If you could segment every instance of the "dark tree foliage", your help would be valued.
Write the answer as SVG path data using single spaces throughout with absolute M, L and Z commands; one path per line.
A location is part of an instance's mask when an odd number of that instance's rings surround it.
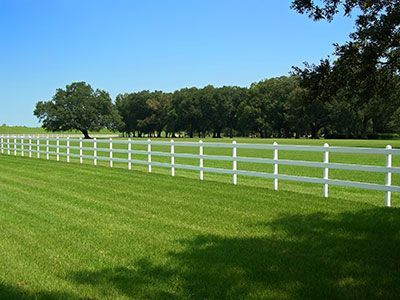
M 310 17 L 316 20 L 325 19 L 331 21 L 336 14 L 340 12 L 341 7 L 344 13 L 347 17 L 355 8 L 360 9 L 363 14 L 372 13 L 378 14 L 387 9 L 395 7 L 398 2 L 397 0 L 324 0 L 320 1 L 310 0 L 292 0 L 292 8 L 301 13 L 308 13 Z
M 301 13 L 305 13 L 315 20 L 326 19 L 330 21 L 342 10 L 347 17 L 353 11 L 357 9 L 356 26 L 356 31 L 350 35 L 351 41 L 342 46 L 336 45 L 336 53 L 341 56 L 349 52 L 357 51 L 364 63 L 371 64 L 390 69 L 398 72 L 400 67 L 400 0 L 325 0 L 319 5 L 314 0 L 293 0 L 292 4 L 292 8 Z
M 124 122 L 120 130 L 121 131 L 133 136 L 137 133 L 140 138 L 144 134 L 160 136 L 167 123 L 171 102 L 171 95 L 158 91 L 151 92 L 149 91 L 143 91 L 135 93 L 127 94 L 127 93 L 118 95 L 116 99 L 116 107 Z
M 138 134 L 138 136 L 146 135 L 160 137 L 163 131 L 166 136 L 174 137 L 176 134 L 185 133 L 192 138 L 196 133 L 200 137 L 204 137 L 208 135 L 215 137 L 221 137 L 223 132 L 232 137 L 237 129 L 237 109 L 241 101 L 245 100 L 247 93 L 247 88 L 231 87 L 226 87 L 216 88 L 210 85 L 203 88 L 186 88 L 170 93 L 144 91 L 135 93 L 118 95 L 116 101 L 116 106 L 124 121 L 124 125 L 119 129 L 130 135 Z
M 308 126 L 312 138 L 317 138 L 320 134 L 322 129 L 329 124 L 329 115 L 328 104 L 332 97 L 332 91 L 330 82 L 332 69 L 329 60 L 322 60 L 319 65 L 310 65 L 306 64 L 304 69 L 296 68 L 294 73 L 297 75 L 300 81 L 300 87 L 304 89 L 303 95 L 298 104 L 303 107 L 303 113 L 308 118 L 304 121 Z
M 250 86 L 247 100 L 242 101 L 238 109 L 238 113 L 239 131 L 241 135 L 255 135 L 263 137 L 291 137 L 296 135 L 296 131 L 290 122 L 288 116 L 292 102 L 292 98 L 299 89 L 298 80 L 294 77 L 284 77 L 274 78 L 255 83 Z
M 350 40 L 343 45 L 335 44 L 335 55 L 337 59 L 333 63 L 325 81 L 322 77 L 320 81 L 322 88 L 308 86 L 308 93 L 323 94 L 327 95 L 326 108 L 329 115 L 328 123 L 324 127 L 325 134 L 343 137 L 366 137 L 384 132 L 397 131 L 393 114 L 399 105 L 398 90 L 398 77 L 400 69 L 400 0 L 325 0 L 321 1 L 305 0 L 292 0 L 292 8 L 300 13 L 307 14 L 314 20 L 325 19 L 330 21 L 340 12 L 347 16 L 356 13 L 355 32 L 350 34 Z M 310 73 L 317 77 L 317 69 L 323 69 L 325 61 L 321 61 L 321 65 L 311 68 L 307 66 L 302 70 L 295 67 L 295 73 L 300 74 Z M 304 82 L 300 84 L 304 87 L 308 83 Z M 302 82 L 305 77 L 301 77 Z
M 37 103 L 33 114 L 43 123 L 43 128 L 52 131 L 57 131 L 78 130 L 82 132 L 85 138 L 90 138 L 89 131 L 99 130 L 105 127 L 112 130 L 119 129 L 121 121 L 119 116 L 113 105 L 112 101 L 108 93 L 102 90 L 93 90 L 92 87 L 84 82 L 76 82 L 69 85 L 64 89 L 58 89 L 53 97 L 51 101 L 41 101 Z

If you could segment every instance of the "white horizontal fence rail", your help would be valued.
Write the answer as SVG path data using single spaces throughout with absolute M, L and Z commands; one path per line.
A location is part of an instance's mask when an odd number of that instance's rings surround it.
M 78 138 L 82 136 L 83 135 L 78 133 L 74 134 L 57 134 L 53 133 L 53 134 L 48 133 L 50 134 L 43 133 L 45 134 L 31 134 L 30 136 L 33 138 L 38 138 L 36 137 L 43 138 L 47 138 L 45 137 L 54 138 L 58 137 L 61 138 L 65 138 L 69 137 Z M 118 133 L 114 133 L 106 134 L 107 133 L 101 134 L 102 133 L 98 134 L 91 134 L 91 137 L 102 138 L 118 138 L 120 135 Z M 25 137 L 28 135 L 26 134 L 17 134 L 9 133 L 11 134 L 6 134 L 13 137 L 15 137 L 14 136 L 18 138 Z
M 381 191 L 385 192 L 385 205 L 390 207 L 392 192 L 400 192 L 400 186 L 392 185 L 392 173 L 400 174 L 400 168 L 393 167 L 392 160 L 393 156 L 400 156 L 400 149 L 394 149 L 389 145 L 385 148 L 331 147 L 327 143 L 323 146 L 302 146 L 270 144 L 241 144 L 234 141 L 230 143 L 198 142 L 189 142 L 138 140 L 125 140 L 101 139 L 83 140 L 79 138 L 68 137 L 64 138 L 60 137 L 53 138 L 49 137 L 21 136 L 0 135 L 0 153 L 10 155 L 12 151 L 15 156 L 19 152 L 23 157 L 27 152 L 29 157 L 36 153 L 36 157 L 40 159 L 40 154 L 46 155 L 46 159 L 54 156 L 58 162 L 63 156 L 68 163 L 71 158 L 77 158 L 82 165 L 84 159 L 92 160 L 94 165 L 99 161 L 107 161 L 112 168 L 115 162 L 126 163 L 130 170 L 133 164 L 147 166 L 148 172 L 152 172 L 152 167 L 169 168 L 173 177 L 177 169 L 198 171 L 200 180 L 204 180 L 204 173 L 212 173 L 227 174 L 232 176 L 232 183 L 236 185 L 238 181 L 238 176 L 245 176 L 272 179 L 274 190 L 278 190 L 279 180 L 320 184 L 323 188 L 323 197 L 329 197 L 329 186 L 339 186 Z M 386 166 L 363 165 L 329 162 L 329 153 L 376 154 L 386 156 Z M 329 179 L 329 170 L 342 170 L 381 173 L 386 175 L 385 184 L 380 184 L 333 179 Z M 323 170 L 321 178 L 313 177 L 279 174 L 279 165 L 318 168 Z M 278 153 L 282 150 L 286 151 L 322 153 L 322 162 L 280 159 Z M 273 173 L 245 170 L 238 170 L 238 162 L 273 165 Z M 240 149 L 254 149 L 271 151 L 273 158 L 247 157 L 239 156 Z M 230 149 L 232 155 L 204 155 L 204 148 L 215 148 Z M 222 161 L 231 162 L 232 168 L 222 168 L 204 167 L 204 161 Z M 197 165 L 175 163 L 175 158 L 190 158 L 199 160 Z M 176 152 L 176 147 L 190 147 L 198 149 L 197 154 Z M 162 162 L 152 161 L 152 156 L 169 158 L 169 162 Z M 170 151 L 154 151 L 152 146 L 166 146 Z M 135 150 L 134 145 L 141 145 L 145 150 Z M 118 153 L 126 154 L 125 159 L 113 155 Z M 136 154 L 146 158 L 142 160 L 135 158 Z M 118 148 L 121 144 L 126 146 Z M 75 153 L 70 152 L 75 149 Z

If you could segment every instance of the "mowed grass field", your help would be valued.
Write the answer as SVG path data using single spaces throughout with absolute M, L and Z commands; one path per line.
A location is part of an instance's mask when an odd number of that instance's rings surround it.
M 257 299 L 396 298 L 400 293 L 400 222 L 399 195 L 393 194 L 393 208 L 384 208 L 384 193 L 337 187 L 331 188 L 329 199 L 322 198 L 322 186 L 308 184 L 280 182 L 280 191 L 273 191 L 271 180 L 240 177 L 237 187 L 230 184 L 230 175 L 205 174 L 205 181 L 199 181 L 197 172 L 177 170 L 176 177 L 168 176 L 169 170 L 155 167 L 152 174 L 146 174 L 146 166 L 136 166 L 129 172 L 124 164 L 117 162 L 111 170 L 103 161 L 97 168 L 87 159 L 81 166 L 75 158 L 70 164 L 48 160 L 0 155 L 0 299 L 130 299 Z M 376 155 L 331 154 L 331 161 L 361 164 L 385 165 L 385 157 Z M 370 182 L 384 183 L 384 174 L 331 171 L 331 177 Z M 396 147 L 400 146 L 398 141 L 331 141 L 331 145 L 382 147 L 389 143 Z M 282 173 L 322 177 L 322 169 L 287 167 L 279 167 Z M 322 153 L 295 153 L 281 151 L 280 158 L 322 161 Z M 243 156 L 272 157 L 270 151 L 240 150 L 238 154 Z M 272 165 L 238 164 L 239 168 L 271 172 Z M 277 140 L 282 144 L 296 143 L 321 145 L 325 141 Z M 205 154 L 229 154 L 229 150 L 205 148 Z M 206 166 L 231 167 L 230 162 L 206 162 Z M 238 142 L 272 143 L 272 140 L 238 139 Z M 176 152 L 196 153 L 196 148 L 177 148 Z M 198 160 L 176 159 L 178 163 L 198 164 Z M 393 184 L 399 185 L 399 177 L 394 175 Z M 394 165 L 399 166 L 400 157 L 394 157 Z M 160 147 L 154 151 L 167 151 L 168 147 Z M 152 157 L 154 161 L 164 161 L 169 159 Z

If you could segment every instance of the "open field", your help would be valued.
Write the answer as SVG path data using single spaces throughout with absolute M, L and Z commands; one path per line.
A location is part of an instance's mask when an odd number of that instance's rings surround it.
M 165 175 L 170 171 L 154 167 L 154 174 L 146 174 L 145 167 L 134 166 L 132 171 L 126 170 L 126 165 L 116 163 L 115 168 L 95 167 L 86 159 L 81 167 L 75 158 L 70 164 L 31 158 L 0 155 L 0 295 L 0 299 L 105 298 L 221 299 L 228 298 L 305 298 L 395 298 L 400 292 L 400 255 L 398 248 L 400 241 L 400 222 L 399 195 L 393 194 L 393 208 L 384 208 L 384 193 L 333 187 L 328 199 L 321 198 L 322 186 L 280 182 L 280 192 L 272 191 L 272 180 L 239 177 L 239 186 L 230 185 L 230 175 L 205 174 L 206 182 L 199 181 L 197 172 L 179 171 L 174 178 Z M 377 155 L 364 155 L 336 154 L 331 157 L 331 161 L 377 165 L 384 165 L 385 157 Z M 331 171 L 331 176 L 371 182 L 383 182 L 383 174 Z M 332 145 L 370 146 L 383 147 L 387 141 L 328 141 Z M 322 176 L 320 169 L 288 167 L 279 169 L 284 173 Z M 310 153 L 280 153 L 283 158 L 321 161 L 322 157 Z M 269 171 L 270 166 L 242 164 L 238 167 Z M 240 155 L 271 157 L 273 153 L 262 153 L 249 151 Z M 222 154 L 220 149 L 204 149 L 209 154 Z M 242 142 L 272 142 L 264 140 L 238 140 Z M 196 160 L 185 159 L 179 162 L 197 164 Z M 283 144 L 296 143 L 296 140 L 277 141 Z M 225 162 L 205 162 L 223 167 Z M 393 184 L 399 185 L 399 177 L 394 175 Z M 399 167 L 399 158 L 394 156 L 394 165 Z M 321 144 L 325 141 L 308 141 Z

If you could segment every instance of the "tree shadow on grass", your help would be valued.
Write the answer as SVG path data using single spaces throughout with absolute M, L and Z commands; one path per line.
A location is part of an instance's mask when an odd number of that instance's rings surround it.
M 0 282 L 0 299 L 5 300 L 19 300 L 24 299 L 31 300 L 35 299 L 36 300 L 44 300 L 75 299 L 80 299 L 79 296 L 67 293 L 54 291 L 30 291 L 22 287 L 18 286 L 14 286 L 6 284 Z
M 147 259 L 136 261 L 131 265 L 96 271 L 85 271 L 71 274 L 71 279 L 76 283 L 94 286 L 105 296 L 111 290 L 118 294 L 133 298 L 155 298 L 159 299 L 178 298 L 212 299 L 245 298 L 284 298 L 321 299 L 350 298 L 354 299 L 377 298 L 396 298 L 400 293 L 400 210 L 378 208 L 361 211 L 332 214 L 317 213 L 308 215 L 300 214 L 282 216 L 270 222 L 254 225 L 256 234 L 252 237 L 224 237 L 213 235 L 202 235 L 190 240 L 180 241 L 185 250 L 169 253 L 166 264 L 155 264 Z

